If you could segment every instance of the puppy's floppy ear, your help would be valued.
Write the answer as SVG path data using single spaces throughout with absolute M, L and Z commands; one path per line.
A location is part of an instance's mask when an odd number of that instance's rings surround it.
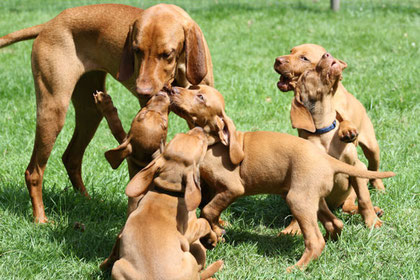
M 196 209 L 199 205 L 201 201 L 201 190 L 200 183 L 199 170 L 198 166 L 194 163 L 189 169 L 187 173 L 185 176 L 186 186 L 184 199 L 185 197 L 185 203 L 188 211 L 192 211 Z
M 122 144 L 117 147 L 106 152 L 105 151 L 105 156 L 107 160 L 110 164 L 113 169 L 115 169 L 119 167 L 123 160 L 127 157 L 132 154 L 132 146 L 130 143 L 131 138 L 129 137 L 127 138 L 126 138 Z
M 311 114 L 301 101 L 300 90 L 297 86 L 295 89 L 295 96 L 292 102 L 291 110 L 290 115 L 292 124 L 292 128 L 303 129 L 310 132 L 315 132 L 316 128 Z
M 239 135 L 236 130 L 236 128 L 232 120 L 223 112 L 223 117 L 216 116 L 216 122 L 217 124 L 219 137 L 221 141 L 225 146 L 229 146 L 229 154 L 231 161 L 234 165 L 238 165 L 244 159 L 243 144 L 243 139 L 242 134 Z
M 186 71 L 186 77 L 189 82 L 194 85 L 198 85 L 203 79 L 207 74 L 206 46 L 202 32 L 198 25 L 192 21 L 189 26 L 185 29 L 185 33 Z
M 340 65 L 342 70 L 345 70 L 343 69 L 347 68 L 347 63 L 341 60 L 337 59 L 337 61 L 338 61 Z
M 133 75 L 134 71 L 134 52 L 132 46 L 133 29 L 136 22 L 134 22 L 129 28 L 129 32 L 128 32 L 122 53 L 119 69 L 118 73 L 117 74 L 117 80 L 120 81 L 125 81 L 127 80 Z
M 139 172 L 131 179 L 126 188 L 125 192 L 128 197 L 137 197 L 146 192 L 151 184 L 156 172 L 158 172 L 162 164 L 163 159 L 161 155 L 155 159 Z

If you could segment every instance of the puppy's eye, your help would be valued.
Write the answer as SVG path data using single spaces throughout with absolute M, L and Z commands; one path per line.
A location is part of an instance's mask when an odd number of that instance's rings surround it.
M 198 94 L 197 97 L 201 102 L 204 102 L 204 96 L 200 94 Z
M 302 58 L 300 59 L 306 62 L 310 62 L 310 60 L 304 56 L 299 57 Z

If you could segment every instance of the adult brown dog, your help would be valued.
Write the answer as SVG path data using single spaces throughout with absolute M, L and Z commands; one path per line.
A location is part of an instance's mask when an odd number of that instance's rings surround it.
M 345 89 L 340 81 L 336 92 L 334 96 L 334 101 L 338 119 L 340 122 L 339 136 L 342 141 L 347 142 L 352 142 L 357 139 L 369 163 L 368 170 L 379 171 L 380 152 L 373 126 L 369 118 L 363 105 L 351 94 Z M 327 51 L 321 46 L 313 44 L 302 44 L 291 49 L 291 54 L 277 57 L 274 64 L 274 68 L 281 76 L 277 85 L 280 90 L 285 92 L 293 90 L 300 75 L 306 70 L 311 68 L 315 68 L 321 58 Z M 384 186 L 382 180 L 378 179 L 373 179 L 369 182 L 378 190 L 384 190 Z M 305 126 L 296 127 L 310 131 L 315 131 L 314 124 L 307 121 Z
M 175 84 L 183 87 L 198 83 L 213 84 L 212 64 L 207 44 L 199 27 L 182 9 L 173 5 L 160 4 L 145 10 L 124 5 L 104 4 L 72 8 L 65 10 L 56 17 L 45 23 L 11 33 L 0 38 L 0 48 L 20 41 L 35 38 L 32 51 L 32 67 L 36 93 L 37 107 L 36 133 L 32 157 L 25 173 L 26 184 L 31 198 L 35 222 L 43 223 L 47 222 L 42 199 L 42 181 L 45 168 L 57 136 L 63 127 L 67 110 L 71 99 L 75 108 L 76 124 L 73 136 L 62 158 L 74 189 L 88 196 L 81 174 L 81 166 L 83 155 L 103 116 L 96 108 L 92 94 L 95 90 L 105 91 L 105 79 L 108 72 L 140 99 L 141 106 L 145 104 L 149 97 L 157 93 L 164 85 Z
M 130 179 L 153 160 L 153 155 L 161 149 L 166 142 L 168 123 L 168 119 L 170 100 L 166 92 L 160 91 L 147 102 L 146 106 L 141 109 L 132 121 L 130 131 L 126 134 L 119 119 L 117 110 L 114 106 L 110 95 L 103 92 L 96 92 L 94 95 L 96 105 L 106 119 L 113 135 L 121 145 L 104 153 L 107 160 L 114 169 L 118 168 L 124 159 L 127 159 Z M 137 206 L 138 198 L 129 198 L 127 214 L 130 214 Z
M 307 115 L 311 117 L 316 128 L 316 132 L 310 132 L 303 129 L 298 129 L 299 136 L 310 141 L 333 157 L 342 161 L 360 168 L 366 169 L 366 167 L 358 158 L 357 151 L 355 145 L 341 141 L 339 135 L 339 126 L 341 125 L 336 119 L 336 113 L 334 99 L 343 71 L 348 66 L 343 61 L 335 59 L 329 53 L 325 53 L 320 60 L 314 69 L 306 70 L 300 77 L 297 82 L 294 90 L 295 96 L 292 102 L 291 113 L 291 120 L 294 127 L 301 127 L 303 122 L 307 121 Z M 342 205 L 343 211 L 353 214 L 359 212 L 362 216 L 367 227 L 373 226 L 380 227 L 382 223 L 377 217 L 377 213 L 381 214 L 383 212 L 378 208 L 374 208 L 371 202 L 366 179 L 354 177 L 350 177 L 344 174 L 337 174 L 334 179 L 334 186 L 330 194 L 326 197 L 326 201 L 330 209 L 334 209 Z M 291 223 L 282 233 L 285 234 L 296 234 L 301 233 L 295 219 Z M 359 206 L 355 205 L 356 195 L 359 199 Z
M 217 243 L 217 237 L 211 230 L 208 221 L 202 218 L 197 219 L 195 211 L 201 200 L 201 194 L 199 180 L 199 165 L 207 151 L 207 139 L 201 128 L 194 128 L 186 134 L 181 133 L 176 135 L 168 144 L 160 155 L 138 174 L 134 176 L 127 186 L 126 193 L 129 197 L 136 197 L 145 194 L 139 202 L 137 209 L 130 214 L 122 232 L 117 240 L 110 257 L 105 260 L 101 266 L 102 269 L 113 265 L 112 272 L 112 279 L 206 279 L 211 276 L 221 268 L 223 261 L 217 261 L 204 270 L 206 252 L 198 240 L 206 235 L 213 236 L 213 241 Z
M 368 178 L 382 178 L 394 176 L 394 172 L 376 172 L 364 170 L 344 163 L 330 156 L 307 140 L 287 134 L 263 131 L 251 132 L 242 132 L 236 131 L 234 124 L 224 111 L 224 100 L 222 95 L 212 87 L 204 86 L 199 86 L 189 89 L 175 88 L 171 94 L 171 110 L 186 120 L 190 127 L 201 126 L 207 134 L 209 147 L 204 159 L 200 166 L 200 174 L 207 187 L 214 189 L 216 193 L 212 200 L 202 209 L 201 216 L 209 221 L 214 231 L 220 236 L 222 231 L 218 224 L 220 213 L 239 197 L 244 195 L 267 194 L 279 194 L 283 196 L 302 230 L 305 243 L 305 251 L 300 260 L 296 263 L 296 267 L 304 267 L 313 259 L 319 257 L 324 247 L 325 243 L 317 223 L 317 217 L 321 220 L 329 236 L 335 239 L 342 229 L 343 223 L 330 212 L 324 198 L 332 191 L 335 174 L 342 173 L 352 176 Z

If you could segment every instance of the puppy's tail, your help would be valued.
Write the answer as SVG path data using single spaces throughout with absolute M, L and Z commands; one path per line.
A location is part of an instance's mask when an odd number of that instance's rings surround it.
M 218 271 L 223 268 L 223 266 L 224 262 L 221 260 L 219 260 L 207 266 L 207 268 L 200 273 L 200 279 L 202 280 L 210 278 L 212 276 Z
M 393 171 L 380 172 L 367 170 L 356 167 L 343 162 L 336 159 L 328 155 L 327 158 L 331 165 L 333 169 L 335 174 L 338 173 L 344 173 L 351 176 L 356 177 L 358 177 L 370 179 L 380 179 L 392 177 L 396 175 Z
M 44 24 L 40 24 L 35 26 L 19 30 L 11 33 L 4 36 L 0 37 L 0 48 L 5 47 L 9 45 L 20 41 L 32 39 L 36 38 L 43 29 L 44 28 Z

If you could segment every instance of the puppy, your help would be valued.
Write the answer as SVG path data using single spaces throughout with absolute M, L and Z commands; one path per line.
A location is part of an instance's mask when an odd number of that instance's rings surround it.
M 334 104 L 340 125 L 338 132 L 340 139 L 345 142 L 353 142 L 357 140 L 361 147 L 369 163 L 369 170 L 379 171 L 380 152 L 373 126 L 369 118 L 363 105 L 350 93 L 345 88 L 341 82 L 339 82 L 337 90 L 334 96 Z M 277 84 L 278 88 L 284 92 L 294 90 L 297 81 L 299 77 L 305 70 L 314 68 L 318 63 L 322 56 L 326 51 L 322 46 L 311 44 L 303 44 L 292 48 L 290 54 L 277 57 L 274 64 L 275 71 L 280 74 L 280 79 Z M 384 186 L 382 180 L 378 179 L 374 179 L 370 182 L 377 190 L 384 190 Z M 301 128 L 309 131 L 314 130 L 314 125 L 312 124 Z
M 365 169 L 367 168 L 358 158 L 356 147 L 350 143 L 346 143 L 340 140 L 339 131 L 340 124 L 336 119 L 336 112 L 334 98 L 340 81 L 342 76 L 342 71 L 348 66 L 345 62 L 336 59 L 326 52 L 320 60 L 314 69 L 309 69 L 303 72 L 295 86 L 295 96 L 292 102 L 291 116 L 292 126 L 298 128 L 299 136 L 310 141 L 333 157 L 352 165 Z M 337 174 L 334 179 L 334 186 L 330 194 L 326 198 L 326 202 L 331 210 L 343 205 L 343 211 L 350 213 L 361 213 L 367 227 L 371 226 L 380 227 L 382 223 L 377 217 L 375 213 L 382 214 L 382 210 L 372 207 L 369 192 L 367 186 L 367 180 L 355 177 L 350 177 L 344 174 Z M 295 220 L 292 220 L 291 224 L 284 230 L 280 233 L 287 234 L 300 234 L 300 230 Z M 311 132 L 300 128 L 310 124 L 315 124 L 315 132 Z M 356 196 L 355 190 L 359 199 L 359 207 L 354 204 Z
M 170 99 L 165 92 L 160 91 L 149 100 L 146 106 L 141 109 L 132 121 L 130 130 L 127 136 L 123 128 L 116 109 L 113 105 L 111 97 L 107 94 L 103 92 L 95 92 L 94 98 L 97 108 L 105 117 L 113 135 L 120 144 L 117 148 L 110 150 L 105 153 L 105 157 L 114 169 L 118 168 L 124 159 L 127 158 L 130 179 L 152 161 L 152 155 L 159 150 L 160 146 L 166 143 Z M 136 208 L 137 204 L 138 198 L 129 198 L 128 209 L 128 215 Z
M 129 197 L 137 197 L 144 194 L 135 211 L 129 216 L 121 234 L 117 241 L 109 258 L 104 261 L 102 268 L 110 267 L 115 262 L 112 269 L 112 279 L 205 279 L 211 276 L 222 267 L 223 261 L 218 261 L 209 266 L 206 270 L 201 271 L 205 264 L 205 249 L 200 245 L 198 240 L 208 234 L 214 242 L 218 239 L 211 230 L 209 223 L 203 218 L 197 219 L 195 211 L 200 202 L 201 198 L 199 179 L 199 165 L 205 154 L 207 147 L 207 140 L 201 128 L 194 128 L 186 134 L 177 134 L 168 144 L 162 153 L 140 172 L 134 176 L 127 186 L 126 193 Z
M 209 147 L 204 159 L 200 166 L 200 174 L 207 187 L 214 189 L 216 193 L 212 200 L 202 209 L 201 216 L 209 221 L 214 231 L 220 236 L 223 232 L 217 223 L 221 212 L 239 197 L 245 195 L 264 194 L 279 194 L 283 196 L 302 230 L 305 243 L 305 250 L 301 258 L 295 266 L 302 268 L 308 264 L 311 260 L 319 257 L 324 247 L 325 243 L 317 223 L 317 216 L 327 230 L 327 235 L 335 239 L 342 229 L 343 223 L 333 215 L 326 204 L 325 199 L 332 191 L 334 176 L 340 172 L 352 176 L 368 178 L 382 178 L 394 176 L 394 172 L 377 172 L 367 171 L 344 163 L 330 156 L 307 140 L 287 134 L 266 131 L 244 132 L 236 131 L 233 121 L 225 114 L 223 97 L 216 89 L 206 86 L 198 86 L 189 89 L 175 88 L 171 93 L 171 110 L 186 120 L 190 127 L 199 126 L 203 128 L 207 136 Z

